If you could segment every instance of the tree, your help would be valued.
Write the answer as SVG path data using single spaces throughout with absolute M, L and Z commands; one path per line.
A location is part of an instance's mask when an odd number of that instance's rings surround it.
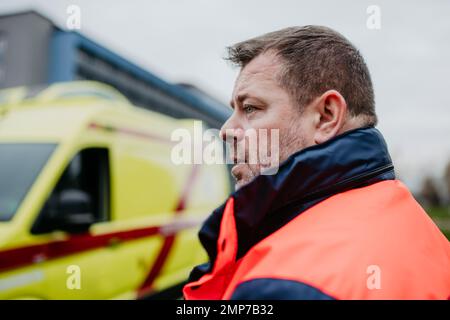
M 447 188 L 447 200 L 450 204 L 450 161 L 449 161 L 446 167 L 444 177 L 444 181 Z
M 441 204 L 440 197 L 438 190 L 432 178 L 428 176 L 424 179 L 421 192 L 421 196 L 423 200 L 427 206 L 434 206 L 432 207 L 438 206 Z

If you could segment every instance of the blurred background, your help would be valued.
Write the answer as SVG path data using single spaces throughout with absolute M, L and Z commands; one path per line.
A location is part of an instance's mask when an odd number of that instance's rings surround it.
M 450 19 L 450 4 L 447 0 L 429 2 L 419 1 L 327 1 L 211 1 L 201 0 L 183 1 L 179 0 L 165 1 L 161 0 L 117 2 L 97 0 L 93 1 L 35 0 L 3 0 L 0 4 L 0 13 L 4 14 L 32 8 L 50 18 L 56 25 L 66 29 L 67 9 L 70 5 L 78 5 L 81 10 L 81 24 L 79 32 L 143 67 L 170 81 L 192 83 L 226 104 L 229 100 L 237 70 L 233 69 L 222 60 L 226 46 L 253 36 L 292 25 L 320 24 L 334 28 L 350 39 L 362 52 L 369 66 L 375 87 L 377 110 L 380 120 L 379 127 L 386 136 L 400 176 L 414 191 L 419 191 L 426 176 L 439 180 L 443 176 L 450 157 L 450 96 L 448 92 L 450 65 Z M 370 15 L 366 9 L 371 5 L 379 5 L 381 16 L 380 29 L 367 29 L 367 21 Z M 5 79 L 0 85 L 6 87 Z
M 450 96 L 448 92 L 450 68 L 450 2 L 446 0 L 436 1 L 325 1 L 189 0 L 150 0 L 111 1 L 101 0 L 33 0 L 3 0 L 0 4 L 0 88 L 37 85 L 72 80 L 94 80 L 106 83 L 117 89 L 136 105 L 177 118 L 195 118 L 203 120 L 211 127 L 218 128 L 229 114 L 228 105 L 237 71 L 223 60 L 227 46 L 248 38 L 288 26 L 313 24 L 331 27 L 343 34 L 360 49 L 367 62 L 375 88 L 376 104 L 379 121 L 378 127 L 385 136 L 394 161 L 399 179 L 405 182 L 445 234 L 450 238 Z

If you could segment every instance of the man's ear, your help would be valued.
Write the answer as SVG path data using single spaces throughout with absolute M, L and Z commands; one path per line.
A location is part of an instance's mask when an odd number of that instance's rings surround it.
M 318 98 L 315 101 L 313 106 L 314 110 L 314 125 L 315 129 L 314 137 L 314 141 L 317 145 L 330 139 L 339 134 L 344 126 L 347 115 L 347 105 L 345 100 L 339 92 L 335 90 L 328 90 Z

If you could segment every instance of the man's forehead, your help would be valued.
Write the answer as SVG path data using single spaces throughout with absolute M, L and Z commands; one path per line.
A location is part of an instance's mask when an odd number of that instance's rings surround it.
M 245 90 L 250 85 L 260 81 L 263 82 L 276 82 L 276 77 L 280 68 L 280 64 L 279 59 L 275 54 L 269 52 L 260 55 L 255 58 L 248 63 L 239 73 L 235 82 L 233 93 L 233 97 L 234 96 Z

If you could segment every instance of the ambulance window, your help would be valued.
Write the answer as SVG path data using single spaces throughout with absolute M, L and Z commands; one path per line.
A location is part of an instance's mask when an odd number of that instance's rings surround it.
M 8 221 L 13 218 L 19 207 L 51 155 L 55 149 L 56 144 L 32 143 L 0 143 L 0 221 Z
M 65 190 L 79 190 L 88 194 L 91 204 L 91 209 L 97 221 L 104 221 L 108 219 L 109 203 L 109 172 L 108 153 L 107 149 L 101 148 L 89 148 L 82 151 L 75 156 L 69 164 L 53 192 L 60 193 Z
M 109 217 L 110 193 L 108 150 L 104 148 L 89 148 L 81 151 L 72 159 L 64 171 L 59 180 L 45 204 L 38 219 L 32 229 L 32 233 L 41 233 L 53 231 L 51 227 L 53 218 L 65 214 L 61 206 L 62 198 L 67 198 L 67 195 L 84 199 L 86 204 L 83 209 L 93 216 L 95 222 L 107 221 Z

